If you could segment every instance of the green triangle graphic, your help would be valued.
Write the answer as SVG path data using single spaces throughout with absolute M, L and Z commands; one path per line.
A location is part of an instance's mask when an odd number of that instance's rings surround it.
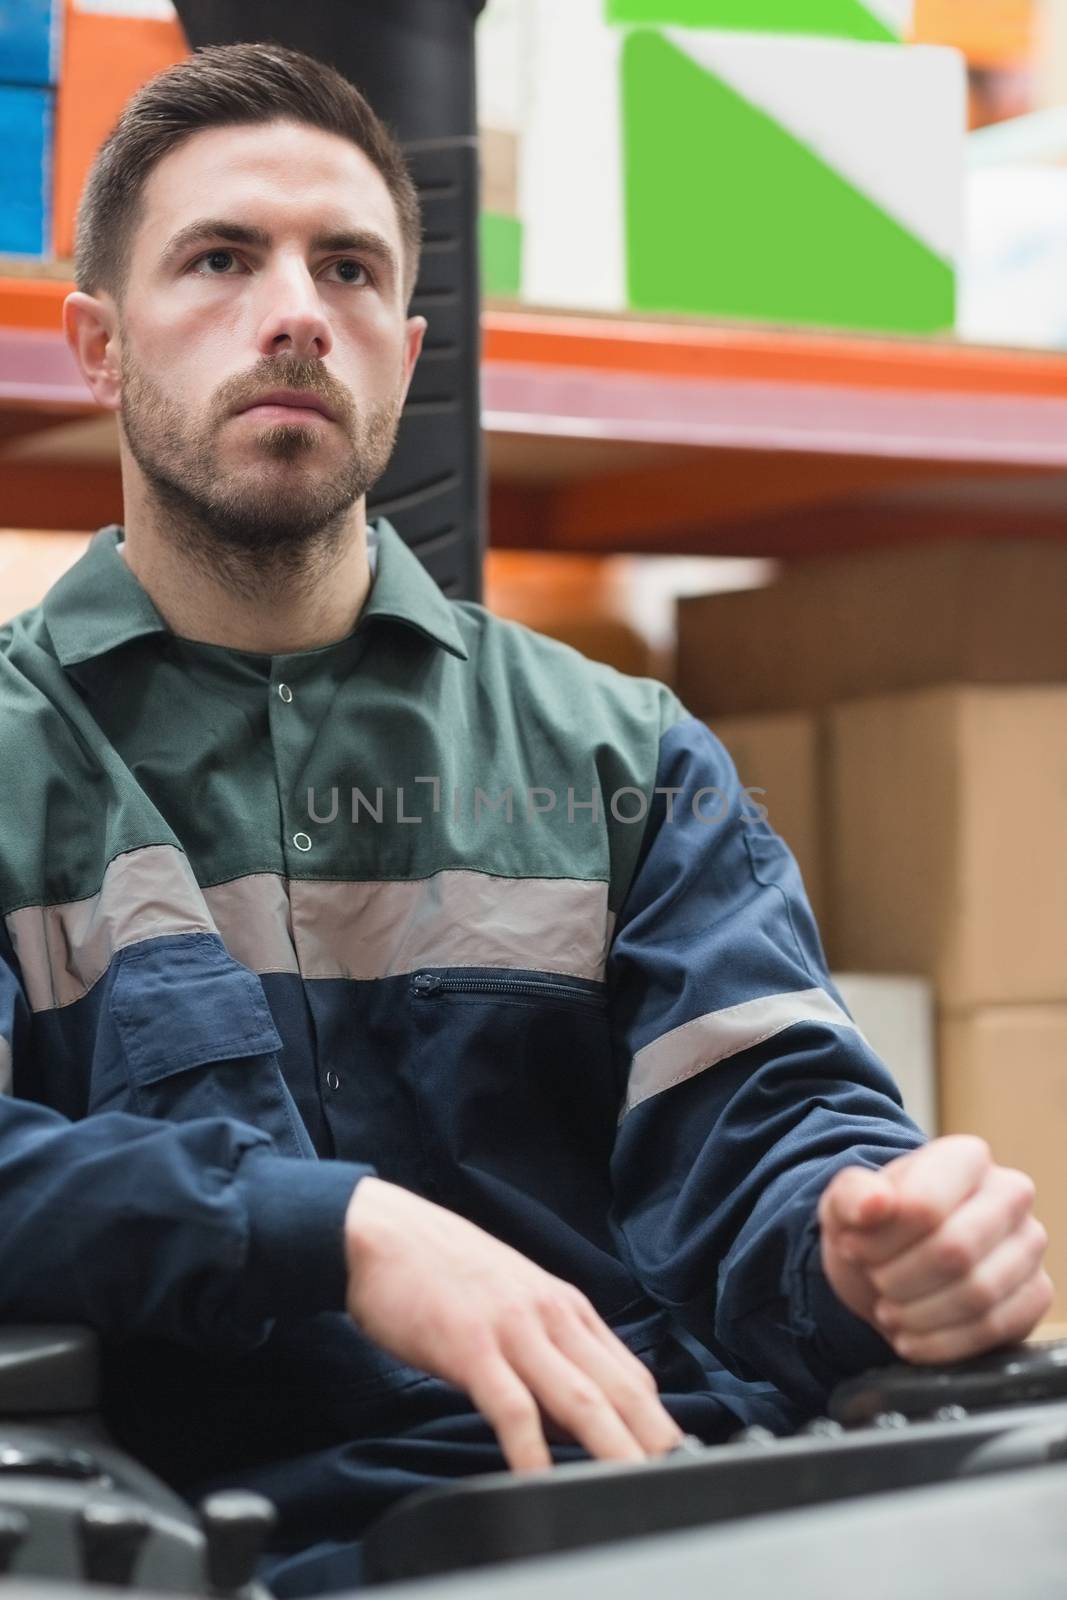
M 627 237 L 629 305 L 634 308 L 896 332 L 944 332 L 955 321 L 955 275 L 951 266 L 770 117 L 654 32 L 638 31 L 625 40 L 622 64 L 624 199 Z
M 867 41 L 899 42 L 899 36 L 890 25 L 867 9 L 861 0 L 606 0 L 607 21 L 611 24 L 684 27 L 820 35 Z

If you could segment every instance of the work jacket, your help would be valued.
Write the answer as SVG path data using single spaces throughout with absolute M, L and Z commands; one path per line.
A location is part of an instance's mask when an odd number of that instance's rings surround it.
M 374 1345 L 347 1316 L 343 1218 L 356 1184 L 370 1172 L 453 1210 L 580 1289 L 652 1372 L 680 1424 L 712 1441 L 756 1420 L 782 1425 L 820 1411 L 835 1380 L 892 1355 L 882 1338 L 837 1302 L 821 1269 L 816 1201 L 836 1169 L 887 1162 L 924 1140 L 832 983 L 795 861 L 714 735 L 661 683 L 624 676 L 470 602 L 449 602 L 389 524 L 373 528 L 374 582 L 352 633 L 322 648 L 269 656 L 191 641 L 171 631 L 120 554 L 121 528 L 105 527 L 44 601 L 0 630 L 0 1317 L 6 1322 L 89 1323 L 104 1338 L 107 1416 L 118 1436 L 184 1492 L 234 1481 L 264 1488 L 282 1507 L 282 1540 L 350 1536 L 399 1494 L 431 1479 L 503 1464 L 467 1397 Z

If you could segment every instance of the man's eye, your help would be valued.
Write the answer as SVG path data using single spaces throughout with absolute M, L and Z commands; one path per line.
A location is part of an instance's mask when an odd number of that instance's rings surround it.
M 198 272 L 202 275 L 225 275 L 237 259 L 231 250 L 219 249 L 205 254 L 197 259 L 193 264 L 193 270 Z
M 369 275 L 363 263 L 353 258 L 346 258 L 333 263 L 341 278 L 344 283 L 360 285 L 365 282 L 369 282 Z

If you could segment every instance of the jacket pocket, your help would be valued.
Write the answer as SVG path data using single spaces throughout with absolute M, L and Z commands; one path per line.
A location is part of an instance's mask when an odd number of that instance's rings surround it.
M 561 1278 L 581 1286 L 603 1317 L 632 1302 L 640 1287 L 620 1258 L 611 1227 L 610 1159 L 615 1139 L 621 1088 L 612 1045 L 608 999 L 605 984 L 532 969 L 440 968 L 417 971 L 409 978 L 409 1007 L 416 1043 L 410 1053 L 425 1160 L 439 1200 Z
M 136 1113 L 162 1120 L 182 1121 L 225 1115 L 270 1133 L 280 1153 L 313 1157 L 315 1152 L 282 1074 L 278 1056 L 283 1046 L 258 977 L 232 958 L 216 934 L 198 933 L 146 941 L 122 951 L 110 998 L 110 1008 L 124 1056 L 131 1106 Z

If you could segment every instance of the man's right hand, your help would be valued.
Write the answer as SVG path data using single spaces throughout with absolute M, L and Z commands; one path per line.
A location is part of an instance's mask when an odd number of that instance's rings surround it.
M 583 1294 L 467 1220 L 396 1185 L 369 1176 L 359 1181 L 346 1215 L 345 1233 L 349 1280 L 347 1311 L 370 1338 L 399 1359 L 463 1389 L 494 1430 L 510 1468 L 521 1472 L 552 1466 L 539 1407 L 597 1459 L 636 1460 L 667 1452 L 684 1437 L 661 1403 L 653 1376 L 604 1323 Z

